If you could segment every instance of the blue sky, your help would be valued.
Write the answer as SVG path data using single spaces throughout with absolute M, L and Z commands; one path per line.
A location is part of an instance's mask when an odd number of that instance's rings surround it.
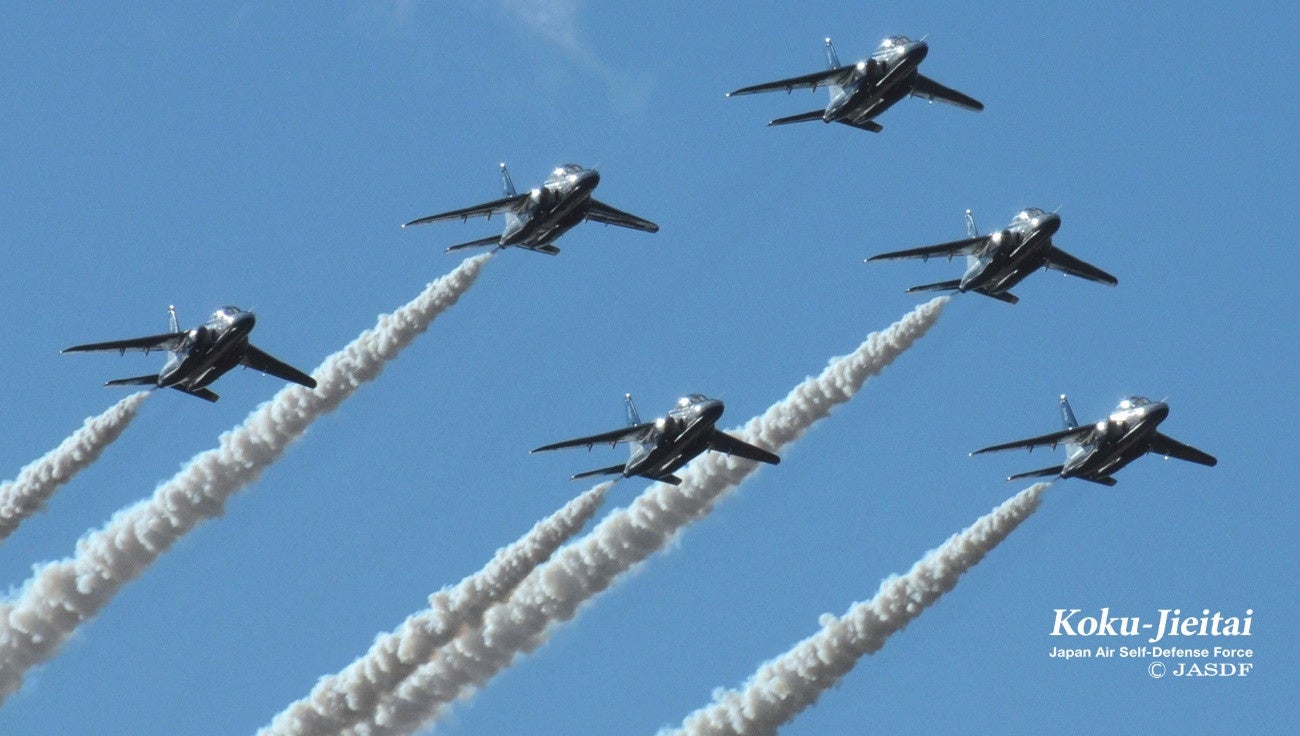
M 1294 722 L 1297 412 L 1294 99 L 1289 94 L 1295 7 L 1097 4 L 1045 13 L 1039 4 L 804 3 L 737 11 L 688 3 L 333 3 L 307 14 L 291 4 L 122 10 L 93 5 L 0 10 L 0 152 L 9 185 L 0 206 L 7 243 L 0 307 L 9 336 L 0 413 L 10 424 L 0 454 L 6 478 L 121 396 L 102 381 L 157 370 L 158 356 L 58 356 L 66 345 L 162 332 L 168 303 L 191 325 L 225 303 L 257 309 L 256 344 L 307 369 L 460 262 L 443 247 L 492 233 L 498 220 L 400 230 L 401 221 L 497 197 L 496 162 L 506 161 L 521 189 L 564 161 L 602 167 L 601 200 L 661 223 L 658 235 L 585 225 L 565 236 L 556 259 L 512 250 L 494 258 L 467 296 L 370 385 L 321 422 L 256 484 L 147 571 L 0 709 L 0 733 L 250 733 L 411 613 L 587 486 L 567 475 L 621 458 L 610 450 L 527 455 L 536 445 L 618 426 L 623 392 L 633 392 L 644 416 L 660 414 L 683 392 L 722 394 L 735 427 L 920 302 L 905 287 L 957 276 L 958 263 L 861 263 L 871 253 L 960 238 L 965 207 L 989 230 L 1027 206 L 1062 209 L 1057 245 L 1119 276 L 1117 289 L 1041 272 L 1016 289 L 1018 306 L 963 295 L 915 348 L 698 524 L 439 726 L 441 733 L 650 733 L 672 724 L 816 629 L 819 613 L 839 613 L 1019 488 L 1001 477 L 1049 463 L 1041 453 L 966 457 L 977 447 L 1056 429 L 1056 394 L 1068 392 L 1081 421 L 1096 420 L 1129 393 L 1171 398 L 1166 433 L 1219 456 L 1216 469 L 1146 457 L 1124 470 L 1113 490 L 1070 481 L 1053 486 L 1039 512 L 945 596 L 782 733 L 977 731 L 1277 731 Z M 149 492 L 280 387 L 275 379 L 239 371 L 219 381 L 215 406 L 171 392 L 152 396 L 122 438 L 0 547 L 3 578 L 19 586 L 35 563 L 72 554 L 76 538 Z M 1150 680 L 1144 662 L 1050 660 L 1052 609 L 1105 607 L 1152 617 L 1159 608 L 1254 611 L 1255 673 L 1232 681 Z M 845 59 L 862 57 L 887 35 L 929 36 L 923 72 L 986 103 L 982 114 L 908 99 L 881 117 L 881 135 L 815 124 L 768 129 L 765 121 L 821 105 L 822 93 L 724 98 L 726 90 L 819 68 L 827 34 Z M 644 485 L 617 485 L 610 505 L 627 504 Z

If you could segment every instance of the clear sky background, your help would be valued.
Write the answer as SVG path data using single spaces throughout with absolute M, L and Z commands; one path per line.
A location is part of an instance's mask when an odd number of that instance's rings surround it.
M 1046 11 L 1040 3 L 792 3 L 766 6 L 537 0 L 532 2 L 356 2 L 117 8 L 92 3 L 0 10 L 0 159 L 5 183 L 0 308 L 6 330 L 0 474 L 8 478 L 125 394 L 101 382 L 158 370 L 161 356 L 57 355 L 67 345 L 163 332 L 169 303 L 191 327 L 224 303 L 257 310 L 256 344 L 307 371 L 461 261 L 443 247 L 499 231 L 498 218 L 401 230 L 401 221 L 498 197 L 497 162 L 507 161 L 521 190 L 564 161 L 601 166 L 599 199 L 662 224 L 657 235 L 585 224 L 561 239 L 557 258 L 510 250 L 491 260 L 475 287 L 375 381 L 314 427 L 279 463 L 127 588 L 0 709 L 0 733 L 249 734 L 392 627 L 589 485 L 567 476 L 624 458 L 609 448 L 528 456 L 530 447 L 620 426 L 624 391 L 651 417 L 688 391 L 722 396 L 735 427 L 923 300 L 905 287 L 959 276 L 955 261 L 863 263 L 873 253 L 960 238 L 965 207 L 990 231 L 1027 206 L 1062 209 L 1058 246 L 1119 276 L 1117 289 L 1043 271 L 1019 286 L 1016 307 L 972 295 L 955 298 L 928 337 L 706 517 L 439 726 L 447 734 L 654 734 L 816 630 L 820 613 L 842 611 L 1023 486 L 1004 476 L 1061 461 L 1059 452 L 966 457 L 974 448 L 1058 429 L 1056 395 L 1068 392 L 1081 422 L 1096 421 L 1129 393 L 1171 398 L 1165 432 L 1221 458 L 1216 469 L 1147 457 L 1126 468 L 1112 490 L 1074 480 L 1053 485 L 1040 510 L 942 599 L 782 733 L 1081 732 L 1278 732 L 1296 723 L 1297 309 L 1294 3 L 1092 3 Z M 146 494 L 282 386 L 276 379 L 240 370 L 218 381 L 215 406 L 170 391 L 153 395 L 120 440 L 0 547 L 2 579 L 21 586 L 35 563 L 72 554 L 77 537 Z M 1224 680 L 1149 679 L 1145 660 L 1049 660 L 1053 608 L 1147 616 L 1163 608 L 1254 613 L 1253 637 L 1243 642 L 1257 653 L 1250 677 Z M 929 37 L 923 73 L 985 102 L 982 114 L 907 99 L 881 117 L 881 135 L 815 123 L 768 129 L 765 122 L 824 104 L 824 92 L 725 99 L 729 89 L 820 69 L 827 34 L 847 62 L 892 34 Z M 627 504 L 646 483 L 626 480 L 611 493 L 610 506 Z

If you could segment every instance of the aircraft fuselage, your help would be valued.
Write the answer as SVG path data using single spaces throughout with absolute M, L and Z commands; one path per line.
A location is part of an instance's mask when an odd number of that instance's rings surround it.
M 507 226 L 500 239 L 501 248 L 512 245 L 528 248 L 549 244 L 585 219 L 590 207 L 591 195 L 601 179 L 598 171 L 587 169 L 574 172 L 567 172 L 554 176 L 540 187 L 533 189 L 530 195 L 532 201 L 528 209 L 518 215 L 518 219 Z
M 1059 215 L 1030 209 L 1018 215 L 1008 227 L 991 235 L 984 253 L 975 256 L 961 280 L 959 291 L 964 292 L 975 290 L 1002 293 L 1014 287 L 1032 273 L 1046 265 L 1048 252 L 1052 244 L 1052 236 L 1059 230 L 1061 222 Z
M 712 431 L 723 412 L 723 403 L 716 399 L 706 399 L 675 408 L 662 419 L 663 427 L 656 427 L 656 434 L 630 457 L 623 472 L 624 477 L 640 476 L 655 479 L 659 479 L 671 474 L 707 449 Z
M 1064 464 L 1060 473 L 1060 477 L 1077 477 L 1088 479 L 1109 476 L 1148 452 L 1159 424 L 1168 416 L 1169 406 L 1161 400 L 1127 408 L 1122 406 L 1106 419 L 1097 423 L 1092 438 L 1069 457 Z
M 871 120 L 908 95 L 912 90 L 919 65 L 928 53 L 928 46 L 922 41 L 910 41 L 904 44 L 875 52 L 867 59 L 857 63 L 853 79 L 831 98 L 822 119 L 827 123 L 845 120 L 858 124 Z
M 159 374 L 158 387 L 180 387 L 192 390 L 204 388 L 240 363 L 249 345 L 249 335 L 255 324 L 254 314 L 247 312 L 228 312 L 222 309 L 208 322 L 191 330 L 184 344 L 177 349 Z

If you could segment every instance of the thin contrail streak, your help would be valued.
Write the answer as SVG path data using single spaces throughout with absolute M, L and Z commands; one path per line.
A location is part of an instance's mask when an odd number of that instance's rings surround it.
M 469 696 L 519 656 L 544 644 L 555 627 L 573 617 L 581 605 L 610 586 L 615 579 L 670 543 L 687 524 L 706 515 L 722 496 L 756 469 L 759 463 L 711 452 L 686 467 L 680 487 L 655 483 L 627 508 L 611 513 L 591 533 L 563 550 L 528 577 L 508 601 L 489 610 L 481 627 L 466 631 L 413 674 L 392 697 L 385 700 L 376 718 L 353 729 L 352 734 L 412 734 L 442 713 L 454 700 Z M 833 359 L 819 377 L 806 379 L 786 397 L 737 432 L 741 438 L 779 452 L 837 406 L 851 399 L 869 377 L 878 373 L 914 343 L 935 323 L 949 297 L 940 297 L 918 307 L 885 330 L 871 335 L 852 354 Z
M 961 575 L 974 566 L 1038 508 L 1042 493 L 1050 484 L 1038 483 L 1020 492 L 922 558 L 905 575 L 886 578 L 872 600 L 854 604 L 841 619 L 826 613 L 821 619 L 822 629 L 777 658 L 762 665 L 742 688 L 714 694 L 714 703 L 687 716 L 680 730 L 661 732 L 660 736 L 754 736 L 775 734 L 779 727 L 793 719 L 853 668 L 862 656 L 878 651 L 891 635 L 895 634 L 956 585 Z
M 116 440 L 132 420 L 149 392 L 143 391 L 131 394 L 100 415 L 87 418 L 82 426 L 54 449 L 41 458 L 24 467 L 14 480 L 0 484 L 0 542 L 12 534 L 25 519 L 42 509 L 49 498 L 79 472 L 95 462 L 106 447 Z
M 377 377 L 388 361 L 394 358 L 472 285 L 491 253 L 469 258 L 450 273 L 431 283 L 418 297 L 392 313 L 378 317 L 377 325 L 328 358 L 313 372 L 319 386 L 314 390 L 291 384 L 252 412 L 241 425 L 220 435 L 219 447 L 196 455 L 177 475 L 157 488 L 152 497 L 117 512 L 103 528 L 80 539 L 74 557 L 41 565 L 14 599 L 0 604 L 0 701 L 20 689 L 25 671 L 53 656 L 82 623 L 98 613 L 126 583 L 135 578 L 198 523 L 222 514 L 227 499 L 253 481 L 317 420 L 354 393 L 360 385 Z
M 549 517 L 537 523 L 530 532 L 510 546 L 499 550 L 492 561 L 478 572 L 431 596 L 429 608 L 408 618 L 393 632 L 378 638 L 367 653 L 336 675 L 321 678 L 308 697 L 289 706 L 258 732 L 260 736 L 299 736 L 336 734 L 359 721 L 372 717 L 382 697 L 390 693 L 435 651 L 458 635 L 466 627 L 477 626 L 487 608 L 505 599 L 532 571 L 582 528 L 595 515 L 613 482 L 604 482 L 581 494 Z

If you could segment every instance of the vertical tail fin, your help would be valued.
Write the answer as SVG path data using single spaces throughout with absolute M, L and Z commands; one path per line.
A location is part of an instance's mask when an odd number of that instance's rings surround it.
M 972 213 L 971 209 L 966 209 L 964 215 L 967 237 L 974 238 L 979 236 L 979 231 Z M 968 270 L 975 266 L 979 259 L 976 255 L 970 253 L 967 257 L 967 264 Z
M 834 69 L 842 66 L 838 56 L 831 39 L 828 37 L 824 39 L 828 66 L 828 69 Z
M 625 397 L 627 420 L 628 426 L 632 426 L 642 423 L 630 393 L 629 392 Z
M 180 331 L 178 325 L 178 319 L 174 305 L 168 305 L 169 325 L 169 331 L 173 333 Z
M 834 69 L 841 66 L 841 62 L 830 38 L 826 36 L 825 41 L 825 50 L 829 69 Z M 830 100 L 833 100 L 842 93 L 842 87 L 836 84 L 832 84 L 827 87 Z
M 1064 424 L 1064 429 L 1074 429 L 1079 426 L 1066 396 L 1063 393 L 1060 397 L 1060 409 L 1062 420 Z
M 511 197 L 518 195 L 508 171 L 506 164 L 503 162 L 499 164 L 504 196 Z

